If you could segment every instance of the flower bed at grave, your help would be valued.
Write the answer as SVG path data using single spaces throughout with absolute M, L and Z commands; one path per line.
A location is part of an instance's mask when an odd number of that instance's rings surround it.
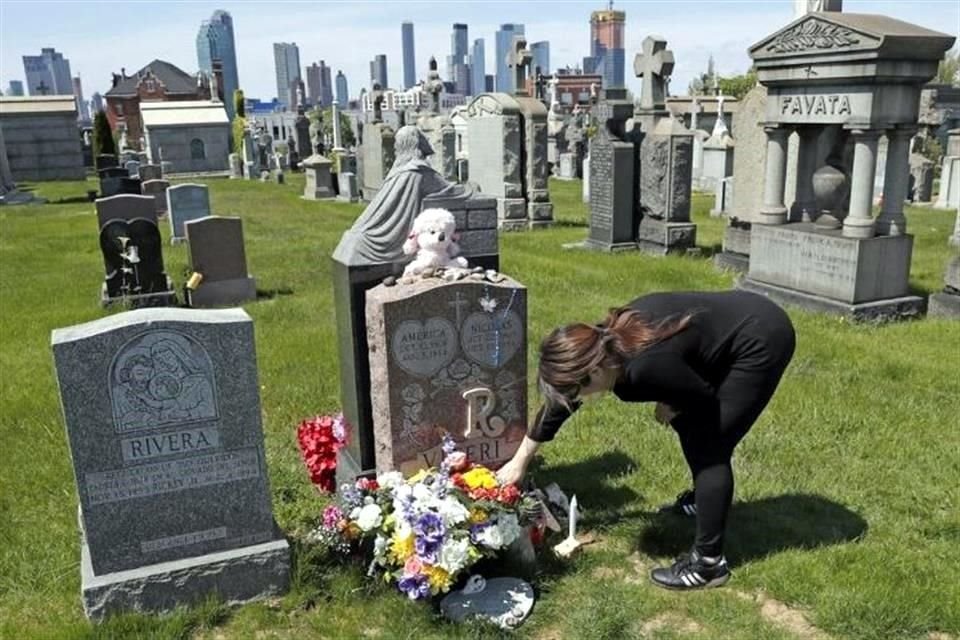
M 363 478 L 341 487 L 334 502 L 324 508 L 321 523 L 308 537 L 309 541 L 338 554 L 361 554 L 369 563 L 369 574 L 380 576 L 412 599 L 422 599 L 448 592 L 480 559 L 496 557 L 527 532 L 523 529 L 537 512 L 535 498 L 525 495 L 514 485 L 501 485 L 490 469 L 469 462 L 465 454 L 454 450 L 454 442 L 448 435 L 443 442 L 444 459 L 439 467 L 422 470 L 407 480 L 399 471 L 383 473 L 372 479 Z

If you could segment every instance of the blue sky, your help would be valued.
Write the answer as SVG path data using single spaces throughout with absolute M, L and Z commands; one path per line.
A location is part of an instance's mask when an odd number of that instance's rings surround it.
M 216 9 L 227 9 L 235 19 L 240 83 L 249 96 L 269 99 L 276 94 L 272 42 L 297 42 L 303 67 L 322 58 L 333 70 L 344 69 L 353 97 L 369 79 L 369 62 L 378 52 L 387 54 L 389 82 L 397 86 L 402 78 L 400 22 L 411 19 L 415 25 L 417 78 L 425 77 L 429 56 L 436 55 L 442 74 L 449 49 L 452 22 L 468 23 L 470 40 L 485 39 L 487 73 L 492 73 L 495 31 L 502 22 L 524 23 L 528 41 L 550 40 L 552 67 L 578 63 L 589 50 L 589 15 L 607 3 L 556 0 L 542 1 L 407 2 L 357 1 L 350 2 L 238 1 L 209 2 L 180 0 L 103 2 L 91 1 L 0 0 L 0 85 L 4 90 L 11 79 L 23 80 L 22 54 L 38 54 L 41 48 L 53 46 L 70 60 L 72 74 L 82 76 L 85 96 L 110 88 L 110 74 L 124 66 L 129 74 L 155 58 L 164 59 L 193 74 L 197 68 L 195 41 L 198 25 Z M 626 12 L 626 47 L 628 86 L 637 91 L 640 82 L 632 75 L 632 60 L 647 34 L 664 35 L 677 60 L 671 85 L 672 94 L 683 94 L 691 78 L 704 69 L 711 53 L 721 74 L 741 73 L 750 65 L 745 49 L 793 19 L 792 0 L 618 1 L 615 8 Z M 960 37 L 960 3 L 956 0 L 904 0 L 896 1 L 844 0 L 845 12 L 885 14 Z

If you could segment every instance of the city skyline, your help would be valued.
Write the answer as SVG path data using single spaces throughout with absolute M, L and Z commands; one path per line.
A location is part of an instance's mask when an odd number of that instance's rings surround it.
M 53 46 L 71 61 L 72 72 L 83 77 L 86 91 L 104 93 L 110 86 L 110 73 L 120 66 L 135 70 L 157 57 L 192 73 L 198 71 L 195 46 L 198 25 L 219 8 L 228 11 L 234 19 L 238 66 L 245 70 L 240 86 L 247 96 L 270 101 L 276 90 L 272 42 L 298 41 L 304 61 L 325 59 L 332 68 L 342 70 L 354 89 L 352 99 L 368 82 L 370 61 L 377 52 L 387 54 L 387 76 L 398 81 L 403 78 L 401 23 L 410 19 L 416 26 L 416 82 L 425 78 L 429 57 L 444 61 L 450 49 L 451 25 L 457 22 L 468 24 L 472 40 L 485 39 L 485 71 L 495 73 L 497 66 L 494 36 L 502 21 L 524 24 L 528 41 L 551 41 L 551 68 L 580 65 L 590 51 L 590 13 L 605 8 L 606 2 L 551 3 L 548 15 L 544 10 L 545 3 L 496 3 L 506 11 L 491 12 L 486 6 L 462 5 L 446 8 L 435 3 L 352 3 L 284 4 L 284 11 L 275 11 L 276 3 L 201 2 L 164 5 L 164 20 L 142 23 L 143 4 L 109 4 L 115 35 L 111 35 L 111 48 L 98 46 L 103 34 L 90 4 L 5 0 L 0 10 L 0 84 L 24 80 L 18 68 L 20 57 Z M 616 2 L 616 9 L 626 12 L 625 43 L 626 87 L 637 93 L 641 82 L 632 73 L 633 58 L 645 36 L 655 33 L 666 38 L 678 61 L 670 83 L 674 94 L 683 93 L 691 79 L 703 72 L 712 53 L 721 76 L 743 73 L 749 66 L 748 47 L 793 19 L 793 3 L 789 0 L 765 2 Z M 846 0 L 844 10 L 849 13 L 878 13 L 960 36 L 960 4 L 945 0 L 919 0 L 913 3 Z M 692 27 L 689 16 L 723 16 L 725 27 L 712 38 Z M 38 3 L 57 8 L 48 13 L 43 30 L 13 29 L 9 25 L 30 25 Z M 333 25 L 319 38 L 311 24 Z M 118 59 L 116 51 L 135 52 Z M 502 17 L 495 23 L 489 18 L 493 14 Z
M 204 71 L 212 75 L 213 71 L 213 60 L 220 60 L 222 73 L 224 102 L 228 117 L 232 118 L 234 114 L 233 95 L 235 90 L 239 89 L 239 78 L 237 65 L 236 46 L 232 17 L 227 11 L 216 10 L 210 18 L 202 21 L 197 36 L 196 44 L 197 50 L 198 71 Z

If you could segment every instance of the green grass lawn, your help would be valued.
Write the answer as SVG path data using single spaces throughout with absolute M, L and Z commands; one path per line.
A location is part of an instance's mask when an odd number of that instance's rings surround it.
M 569 563 L 545 562 L 534 580 L 540 600 L 516 638 L 939 638 L 960 636 L 960 323 L 930 320 L 883 326 L 852 325 L 831 317 L 790 310 L 799 335 L 797 353 L 774 400 L 736 454 L 737 485 L 727 551 L 735 576 L 726 588 L 682 595 L 649 585 L 645 571 L 690 546 L 691 523 L 651 515 L 654 508 L 688 486 L 688 475 L 673 434 L 652 420 L 652 407 L 602 400 L 580 411 L 543 454 L 533 473 L 539 484 L 557 481 L 584 506 L 583 526 L 600 539 Z M 329 563 L 294 542 L 294 586 L 286 597 L 233 609 L 214 602 L 165 617 L 126 615 L 92 627 L 81 612 L 75 487 L 49 351 L 50 330 L 112 314 L 97 305 L 103 270 L 93 205 L 78 200 L 95 182 L 34 185 L 50 204 L 0 209 L 0 638 L 364 638 L 497 637 L 496 630 L 445 624 L 429 606 L 409 602 L 385 586 L 366 584 L 360 568 Z M 339 382 L 329 254 L 363 206 L 301 201 L 302 176 L 290 175 L 287 185 L 213 179 L 209 182 L 214 213 L 243 217 L 248 262 L 264 298 L 245 307 L 255 323 L 267 458 L 277 521 L 295 539 L 317 514 L 321 501 L 310 485 L 295 447 L 294 428 L 301 418 L 337 410 Z M 728 289 L 733 277 L 714 271 L 708 258 L 607 254 L 560 250 L 588 233 L 579 182 L 551 184 L 558 225 L 549 230 L 501 235 L 501 269 L 529 287 L 529 333 L 532 345 L 560 322 L 599 319 L 607 308 L 646 292 L 674 289 Z M 907 213 L 915 243 L 911 284 L 924 294 L 940 289 L 954 212 L 912 209 Z M 707 215 L 712 199 L 699 195 L 694 200 L 699 244 L 708 249 L 720 245 L 724 223 Z M 164 244 L 165 267 L 180 288 L 185 278 L 186 248 Z

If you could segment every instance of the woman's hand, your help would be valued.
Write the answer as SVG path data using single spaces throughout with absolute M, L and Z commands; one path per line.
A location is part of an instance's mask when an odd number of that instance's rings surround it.
M 510 461 L 509 461 L 496 472 L 497 479 L 502 485 L 511 484 L 518 484 L 523 478 L 529 463 L 533 458 L 540 445 L 540 443 L 525 436 L 520 446 Z
M 655 419 L 661 424 L 668 425 L 678 414 L 678 412 L 669 405 L 658 401 L 655 408 Z
M 497 471 L 496 474 L 498 481 L 501 485 L 514 484 L 519 484 L 522 480 L 526 471 L 526 464 L 515 456 Z

